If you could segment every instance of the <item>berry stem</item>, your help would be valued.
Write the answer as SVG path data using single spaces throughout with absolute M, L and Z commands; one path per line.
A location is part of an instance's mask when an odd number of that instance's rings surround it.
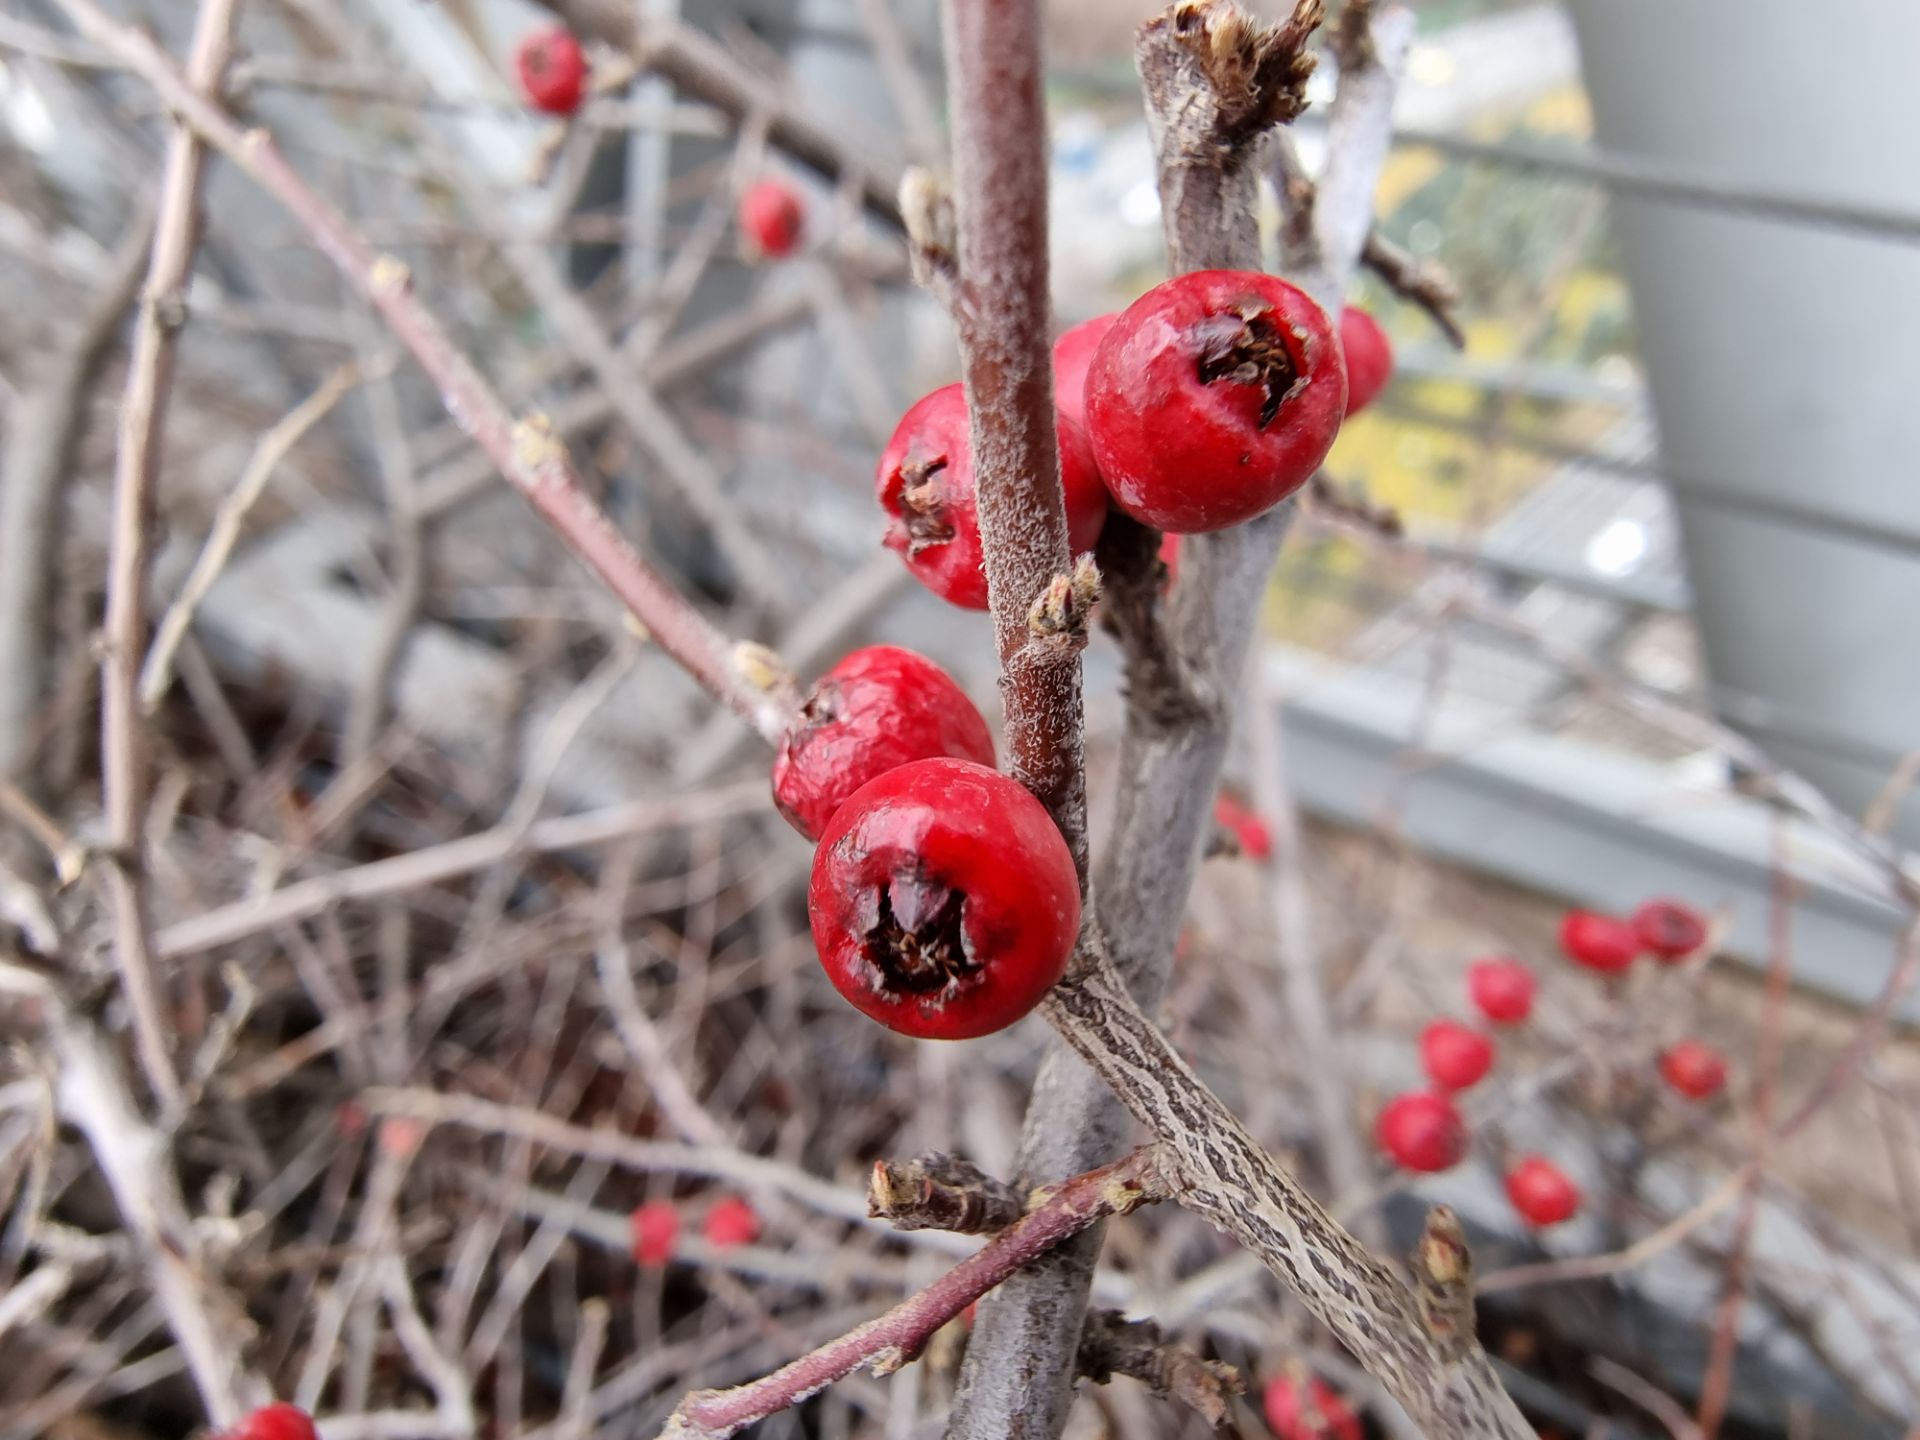
M 1037 1205 L 936 1282 L 874 1319 L 761 1379 L 730 1390 L 695 1392 L 682 1402 L 661 1433 L 660 1440 L 721 1440 L 818 1392 L 822 1388 L 866 1366 L 886 1374 L 915 1357 L 935 1331 L 1013 1273 L 1097 1221 L 1169 1198 L 1156 1147 L 1145 1147 L 1115 1163 L 1078 1176 L 1049 1191 Z
M 1080 659 L 1076 646 L 1033 644 L 1028 616 L 1054 579 L 1072 568 L 1055 425 L 1049 333 L 1046 126 L 1042 93 L 1037 7 L 1033 0 L 946 0 L 943 10 L 953 121 L 954 190 L 958 275 L 953 306 L 969 411 L 979 520 L 1002 675 L 1007 740 L 1012 771 L 1042 802 L 1056 821 L 1084 877 L 1087 856 Z

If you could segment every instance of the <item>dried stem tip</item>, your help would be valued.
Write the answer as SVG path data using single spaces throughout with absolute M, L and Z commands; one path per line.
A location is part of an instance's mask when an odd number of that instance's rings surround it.
M 1019 1191 L 960 1158 L 934 1151 L 906 1164 L 876 1163 L 870 1181 L 868 1200 L 870 1217 L 888 1219 L 898 1230 L 938 1229 L 964 1234 L 989 1234 L 1003 1229 L 1024 1214 L 1025 1202 Z
M 1143 26 L 1142 35 L 1159 28 L 1169 29 L 1203 73 L 1214 100 L 1214 141 L 1234 151 L 1273 125 L 1291 121 L 1306 109 L 1305 87 L 1317 63 L 1305 45 L 1324 17 L 1324 0 L 1299 0 L 1288 20 L 1270 25 L 1245 14 L 1223 0 L 1183 0 Z

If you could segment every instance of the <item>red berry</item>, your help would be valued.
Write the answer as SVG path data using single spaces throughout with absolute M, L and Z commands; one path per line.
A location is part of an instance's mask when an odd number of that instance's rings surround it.
M 1151 289 L 1118 317 L 1096 352 L 1086 383 L 1087 426 L 1097 467 L 1120 508 L 1147 525 L 1181 534 L 1217 530 L 1251 519 L 1276 505 L 1310 479 L 1331 445 L 1343 418 L 1346 383 L 1337 340 L 1325 314 L 1306 293 L 1270 274 L 1218 270 L 1186 273 Z
M 1560 944 L 1567 956 L 1578 964 L 1601 973 L 1616 974 L 1628 970 L 1641 951 L 1641 943 L 1632 926 L 1614 917 L 1582 910 L 1570 910 L 1564 915 L 1560 930 Z
M 1249 857 L 1258 860 L 1265 860 L 1271 857 L 1273 847 L 1270 828 L 1258 813 L 1228 794 L 1222 793 L 1216 797 L 1215 822 L 1233 835 L 1241 851 Z
M 753 1243 L 760 1235 L 760 1219 L 747 1202 L 736 1196 L 725 1196 L 715 1203 L 703 1221 L 702 1232 L 707 1243 L 717 1249 L 728 1249 Z
M 840 805 L 866 782 L 908 761 L 944 755 L 971 760 L 991 768 L 995 762 L 994 742 L 985 721 L 964 692 L 941 667 L 915 652 L 883 644 L 854 651 L 826 673 L 802 707 L 800 721 L 783 737 L 771 774 L 776 806 L 803 835 L 816 839 Z
M 1166 570 L 1166 584 L 1170 588 L 1178 576 L 1180 558 L 1181 538 L 1178 534 L 1163 534 L 1158 554 L 1158 558 Z
M 1468 969 L 1467 979 L 1470 998 L 1483 1016 L 1494 1023 L 1511 1024 L 1523 1022 L 1529 1018 L 1534 1001 L 1536 982 L 1531 972 L 1516 960 L 1503 957 L 1493 957 L 1474 962 Z
M 1696 951 L 1707 941 L 1707 928 L 1704 918 L 1695 910 L 1679 902 L 1668 899 L 1656 899 L 1645 902 L 1631 916 L 1631 926 L 1642 947 L 1664 962 L 1678 961 Z
M 588 74 L 587 60 L 578 39 L 562 25 L 531 32 L 521 40 L 515 51 L 514 64 L 523 95 L 534 108 L 554 115 L 571 115 L 578 109 L 585 93 Z
M 1510 1202 L 1523 1219 L 1536 1228 L 1560 1223 L 1572 1217 L 1579 1209 L 1582 1197 L 1578 1186 L 1557 1167 L 1542 1157 L 1530 1155 L 1521 1159 L 1507 1174 L 1505 1183 Z
M 892 770 L 863 786 L 836 812 L 819 840 L 807 896 L 813 937 L 826 974 L 844 999 L 889 1028 L 921 1038 L 966 1039 L 1000 1030 L 1026 1015 L 1062 974 L 1076 939 L 1082 909 L 1072 855 L 1043 806 L 1018 783 L 970 761 L 943 758 L 915 761 Z
M 630 1217 L 632 1254 L 635 1261 L 642 1266 L 656 1267 L 665 1264 L 673 1255 L 679 1232 L 680 1219 L 677 1207 L 665 1202 L 648 1202 L 635 1208 Z
M 1376 1143 L 1402 1168 L 1422 1172 L 1438 1172 L 1452 1167 L 1465 1156 L 1469 1139 L 1464 1121 L 1448 1096 L 1419 1091 L 1403 1093 L 1392 1100 L 1382 1109 L 1376 1124 Z
M 1488 1037 L 1457 1021 L 1442 1019 L 1431 1022 L 1422 1033 L 1419 1044 L 1423 1067 L 1437 1086 L 1449 1091 L 1466 1090 L 1482 1080 L 1493 1066 L 1496 1048 Z
M 1715 1048 L 1699 1040 L 1683 1039 L 1664 1052 L 1659 1061 L 1660 1073 L 1669 1087 L 1686 1098 L 1697 1100 L 1710 1098 L 1722 1090 L 1726 1082 L 1727 1066 L 1725 1059 Z
M 1347 380 L 1346 416 L 1351 416 L 1366 407 L 1388 383 L 1394 368 L 1391 344 L 1384 330 L 1367 311 L 1351 306 L 1343 307 L 1340 320 L 1340 336 Z
M 1280 1440 L 1362 1440 L 1363 1430 L 1357 1417 L 1340 1394 L 1316 1376 L 1306 1376 L 1303 1380 L 1283 1375 L 1268 1381 L 1263 1394 L 1263 1408 L 1269 1425 Z
M 290 1403 L 274 1402 L 253 1411 L 236 1426 L 224 1433 L 224 1440 L 316 1440 L 317 1432 L 313 1420 L 303 1411 Z
M 1090 319 L 1063 332 L 1054 343 L 1052 355 L 1056 411 L 1076 425 L 1084 427 L 1086 379 L 1097 347 L 1119 316 L 1115 312 Z
M 968 608 L 987 609 L 988 595 L 978 520 L 968 415 L 962 386 L 956 383 L 931 392 L 907 411 L 881 455 L 876 476 L 877 495 L 889 518 L 885 544 L 901 554 L 918 580 L 951 603 Z M 1107 496 L 1080 427 L 1063 417 L 1057 427 L 1070 545 L 1075 555 L 1093 548 L 1107 512 Z
M 761 255 L 775 259 L 789 256 L 797 249 L 804 225 L 804 208 L 801 198 L 790 186 L 776 179 L 762 179 L 749 186 L 741 196 L 738 208 L 738 225 L 752 248 Z

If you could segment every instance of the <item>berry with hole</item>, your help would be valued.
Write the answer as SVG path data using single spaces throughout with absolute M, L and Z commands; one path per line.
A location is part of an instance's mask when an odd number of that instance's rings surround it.
M 1628 970 L 1641 951 L 1641 942 L 1633 927 L 1616 917 L 1582 910 L 1569 910 L 1563 917 L 1560 929 L 1560 944 L 1565 954 L 1576 963 L 1602 974 L 1619 974 Z
M 1662 1078 L 1671 1089 L 1688 1099 L 1699 1100 L 1711 1098 L 1724 1088 L 1727 1076 L 1727 1066 L 1724 1056 L 1714 1047 L 1696 1039 L 1683 1039 L 1667 1049 L 1660 1057 L 1659 1067 Z
M 297 1406 L 283 1402 L 274 1402 L 254 1410 L 231 1429 L 223 1433 L 219 1440 L 316 1440 L 317 1430 L 311 1418 Z
M 1461 1091 L 1472 1087 L 1488 1074 L 1495 1060 L 1495 1046 L 1490 1038 L 1466 1025 L 1450 1019 L 1439 1019 L 1430 1023 L 1421 1033 L 1419 1045 L 1423 1068 L 1437 1086 L 1446 1091 Z
M 729 1195 L 719 1199 L 707 1213 L 702 1224 L 702 1234 L 707 1243 L 716 1249 L 729 1249 L 753 1243 L 761 1233 L 760 1220 L 753 1208 L 743 1199 Z
M 1468 1145 L 1468 1129 L 1454 1104 L 1448 1096 L 1416 1090 L 1398 1095 L 1383 1108 L 1376 1122 L 1376 1142 L 1400 1167 L 1417 1172 L 1438 1172 L 1450 1168 L 1465 1157 Z
M 1273 848 L 1271 829 L 1257 812 L 1228 793 L 1222 792 L 1216 797 L 1215 822 L 1232 836 L 1243 854 L 1253 859 L 1263 861 L 1271 857 Z
M 956 383 L 931 392 L 907 410 L 881 455 L 876 474 L 876 494 L 889 520 L 884 543 L 902 556 L 911 572 L 929 589 L 957 606 L 986 610 L 988 596 L 978 515 L 968 413 L 962 386 Z M 1080 426 L 1063 418 L 1056 424 L 1070 546 L 1076 555 L 1094 547 L 1107 511 L 1108 499 Z
M 1707 941 L 1707 925 L 1699 912 L 1677 901 L 1662 898 L 1646 901 L 1634 911 L 1630 923 L 1642 947 L 1664 963 L 1676 962 L 1699 950 Z
M 1267 1422 L 1279 1440 L 1363 1440 L 1363 1429 L 1357 1416 L 1339 1393 L 1316 1376 L 1301 1374 L 1277 1376 L 1266 1384 L 1263 1394 L 1263 1407 Z
M 673 1255 L 679 1234 L 680 1218 L 677 1208 L 668 1202 L 654 1201 L 644 1203 L 633 1210 L 630 1217 L 631 1253 L 637 1264 L 647 1267 L 657 1267 L 665 1264 Z
M 798 247 L 804 227 L 805 213 L 801 197 L 793 188 L 780 180 L 768 178 L 756 181 L 743 192 L 739 200 L 737 216 L 739 227 L 751 250 L 757 255 L 777 259 L 792 255 Z
M 940 666 L 913 651 L 879 644 L 854 651 L 828 671 L 803 704 L 798 721 L 781 740 L 772 771 L 773 796 L 780 811 L 803 835 L 816 839 L 841 804 L 866 782 L 913 760 L 949 755 L 992 767 L 996 758 L 991 731 L 966 694 Z
M 1472 963 L 1466 975 L 1471 1001 L 1484 1017 L 1497 1024 L 1517 1024 L 1529 1019 L 1535 998 L 1536 984 L 1533 974 L 1518 961 L 1505 957 L 1490 957 Z
M 1385 387 L 1392 375 L 1394 366 L 1392 346 L 1384 330 L 1369 312 L 1354 306 L 1343 307 L 1340 322 L 1340 335 L 1347 379 L 1346 416 L 1351 416 L 1366 407 Z
M 564 25 L 535 30 L 520 41 L 514 53 L 514 66 L 522 94 L 529 104 L 544 113 L 567 116 L 578 110 L 587 89 L 588 63 L 579 40 Z
M 1515 1210 L 1528 1224 L 1536 1228 L 1554 1225 L 1570 1219 L 1579 1209 L 1582 1197 L 1578 1186 L 1551 1162 L 1537 1155 L 1529 1155 L 1518 1161 L 1506 1175 L 1505 1185 L 1509 1199 Z
M 1304 292 L 1273 275 L 1216 270 L 1186 273 L 1154 287 L 1121 314 L 1101 341 L 1089 371 L 1085 392 L 1087 428 L 1096 464 L 1118 506 L 1143 523 L 1174 533 L 1213 531 L 1241 523 L 1268 510 L 1306 483 L 1330 448 L 1345 412 L 1346 381 L 1337 338 L 1323 310 Z
M 983 766 L 959 759 L 926 759 L 897 767 L 860 788 L 833 816 L 816 849 L 808 895 L 812 934 L 826 974 L 844 999 L 889 1028 L 920 1038 L 963 1039 L 1001 1030 L 1027 1014 L 1062 975 L 1078 934 L 1081 910 L 1078 880 L 1070 850 L 1043 806 L 1018 783 Z
M 1052 358 L 1056 410 L 1062 416 L 1083 428 L 1085 423 L 1085 393 L 1087 376 L 1099 344 L 1119 316 L 1116 312 L 1095 317 L 1072 327 L 1060 335 L 1053 345 Z

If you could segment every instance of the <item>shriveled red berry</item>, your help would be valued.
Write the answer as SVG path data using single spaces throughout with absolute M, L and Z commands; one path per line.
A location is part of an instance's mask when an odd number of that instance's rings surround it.
M 1725 1087 L 1728 1065 L 1723 1055 L 1713 1047 L 1696 1039 L 1683 1039 L 1666 1050 L 1660 1057 L 1659 1067 L 1662 1077 L 1671 1089 L 1689 1099 L 1699 1100 L 1713 1097 Z
M 1628 970 L 1641 951 L 1641 943 L 1632 926 L 1615 917 L 1582 910 L 1569 910 L 1563 917 L 1560 932 L 1560 944 L 1567 957 L 1584 967 L 1601 973 L 1616 974 Z
M 866 782 L 909 761 L 945 755 L 993 766 L 996 758 L 989 727 L 965 693 L 940 666 L 913 651 L 882 645 L 855 650 L 826 673 L 801 708 L 800 719 L 781 741 L 772 770 L 773 795 L 780 812 L 805 836 L 816 839 L 839 806 Z
M 1506 1176 L 1505 1184 L 1509 1199 L 1517 1213 L 1532 1227 L 1545 1227 L 1563 1222 L 1577 1213 L 1582 1199 L 1579 1187 L 1551 1162 L 1537 1155 L 1529 1155 L 1517 1162 Z
M 1642 947 L 1663 962 L 1677 961 L 1693 953 L 1706 943 L 1707 929 L 1705 919 L 1691 907 L 1670 899 L 1654 899 L 1641 904 L 1633 913 L 1630 924 Z
M 1095 462 L 1117 505 L 1142 523 L 1179 534 L 1218 530 L 1247 520 L 1271 508 L 1306 483 L 1328 451 L 1344 416 L 1346 381 L 1337 338 L 1323 310 L 1304 292 L 1277 277 L 1261 273 L 1219 270 L 1184 273 L 1150 290 L 1120 315 L 1097 348 L 1086 383 L 1086 416 Z
M 642 1204 L 634 1209 L 630 1218 L 632 1256 L 639 1265 L 657 1267 L 666 1263 L 673 1255 L 679 1234 L 680 1218 L 677 1208 L 671 1203 L 656 1201 Z
M 742 193 L 738 207 L 738 225 L 753 250 L 766 258 L 783 258 L 795 253 L 804 228 L 805 213 L 801 197 L 793 188 L 780 180 L 768 178 L 756 181 Z
M 831 818 L 816 851 L 808 893 L 812 937 L 828 977 L 845 999 L 887 1027 L 921 1038 L 965 1039 L 1002 1029 L 1026 1015 L 1063 973 L 1077 936 L 1081 910 L 1078 881 L 1069 849 L 1042 805 L 1018 783 L 974 762 L 930 758 L 897 767 L 860 788 Z
M 1343 307 L 1340 320 L 1340 335 L 1347 379 L 1346 416 L 1351 416 L 1366 407 L 1388 383 L 1394 367 L 1391 343 L 1383 329 L 1369 312 L 1353 306 Z
M 1468 968 L 1467 979 L 1470 998 L 1482 1015 L 1497 1024 L 1515 1024 L 1528 1020 L 1534 1003 L 1536 984 L 1533 974 L 1518 961 L 1505 957 L 1490 957 L 1475 962 Z
M 274 1402 L 254 1410 L 234 1427 L 224 1433 L 220 1440 L 316 1440 L 317 1431 L 313 1421 L 305 1412 L 290 1403 Z
M 1267 1422 L 1279 1440 L 1362 1440 L 1363 1432 L 1359 1419 L 1340 1393 L 1315 1376 L 1281 1375 L 1267 1382 L 1263 1395 L 1263 1407 Z
M 578 109 L 586 91 L 589 67 L 579 40 L 564 25 L 535 30 L 520 41 L 514 55 L 515 70 L 524 98 L 535 108 L 548 114 L 571 115 Z
M 967 409 L 962 386 L 956 383 L 931 392 L 906 412 L 881 455 L 876 475 L 876 493 L 889 520 L 884 544 L 903 556 L 910 570 L 927 587 L 953 604 L 974 609 L 988 608 L 988 595 L 978 518 Z M 1109 503 L 1080 426 L 1062 417 L 1057 432 L 1070 545 L 1075 555 L 1090 549 L 1097 540 Z
M 1255 860 L 1265 860 L 1271 857 L 1273 848 L 1271 829 L 1258 813 L 1229 794 L 1223 792 L 1216 797 L 1215 823 L 1232 835 L 1242 853 Z
M 724 1196 L 709 1210 L 702 1224 L 702 1233 L 708 1244 L 718 1249 L 729 1249 L 753 1243 L 759 1237 L 761 1230 L 759 1217 L 746 1201 L 736 1196 Z
M 1400 1167 L 1417 1172 L 1436 1172 L 1450 1168 L 1463 1158 L 1469 1145 L 1466 1124 L 1449 1097 L 1429 1092 L 1406 1092 L 1387 1102 L 1376 1122 L 1376 1142 Z
M 1453 1020 L 1442 1019 L 1431 1022 L 1421 1034 L 1419 1045 L 1423 1068 L 1436 1085 L 1447 1091 L 1460 1091 L 1476 1085 L 1491 1070 L 1495 1057 L 1495 1048 L 1491 1039 L 1470 1027 Z
M 1119 317 L 1117 312 L 1095 317 L 1072 327 L 1060 335 L 1053 345 L 1052 356 L 1056 410 L 1062 416 L 1084 427 L 1086 379 L 1095 353 L 1101 340 Z

